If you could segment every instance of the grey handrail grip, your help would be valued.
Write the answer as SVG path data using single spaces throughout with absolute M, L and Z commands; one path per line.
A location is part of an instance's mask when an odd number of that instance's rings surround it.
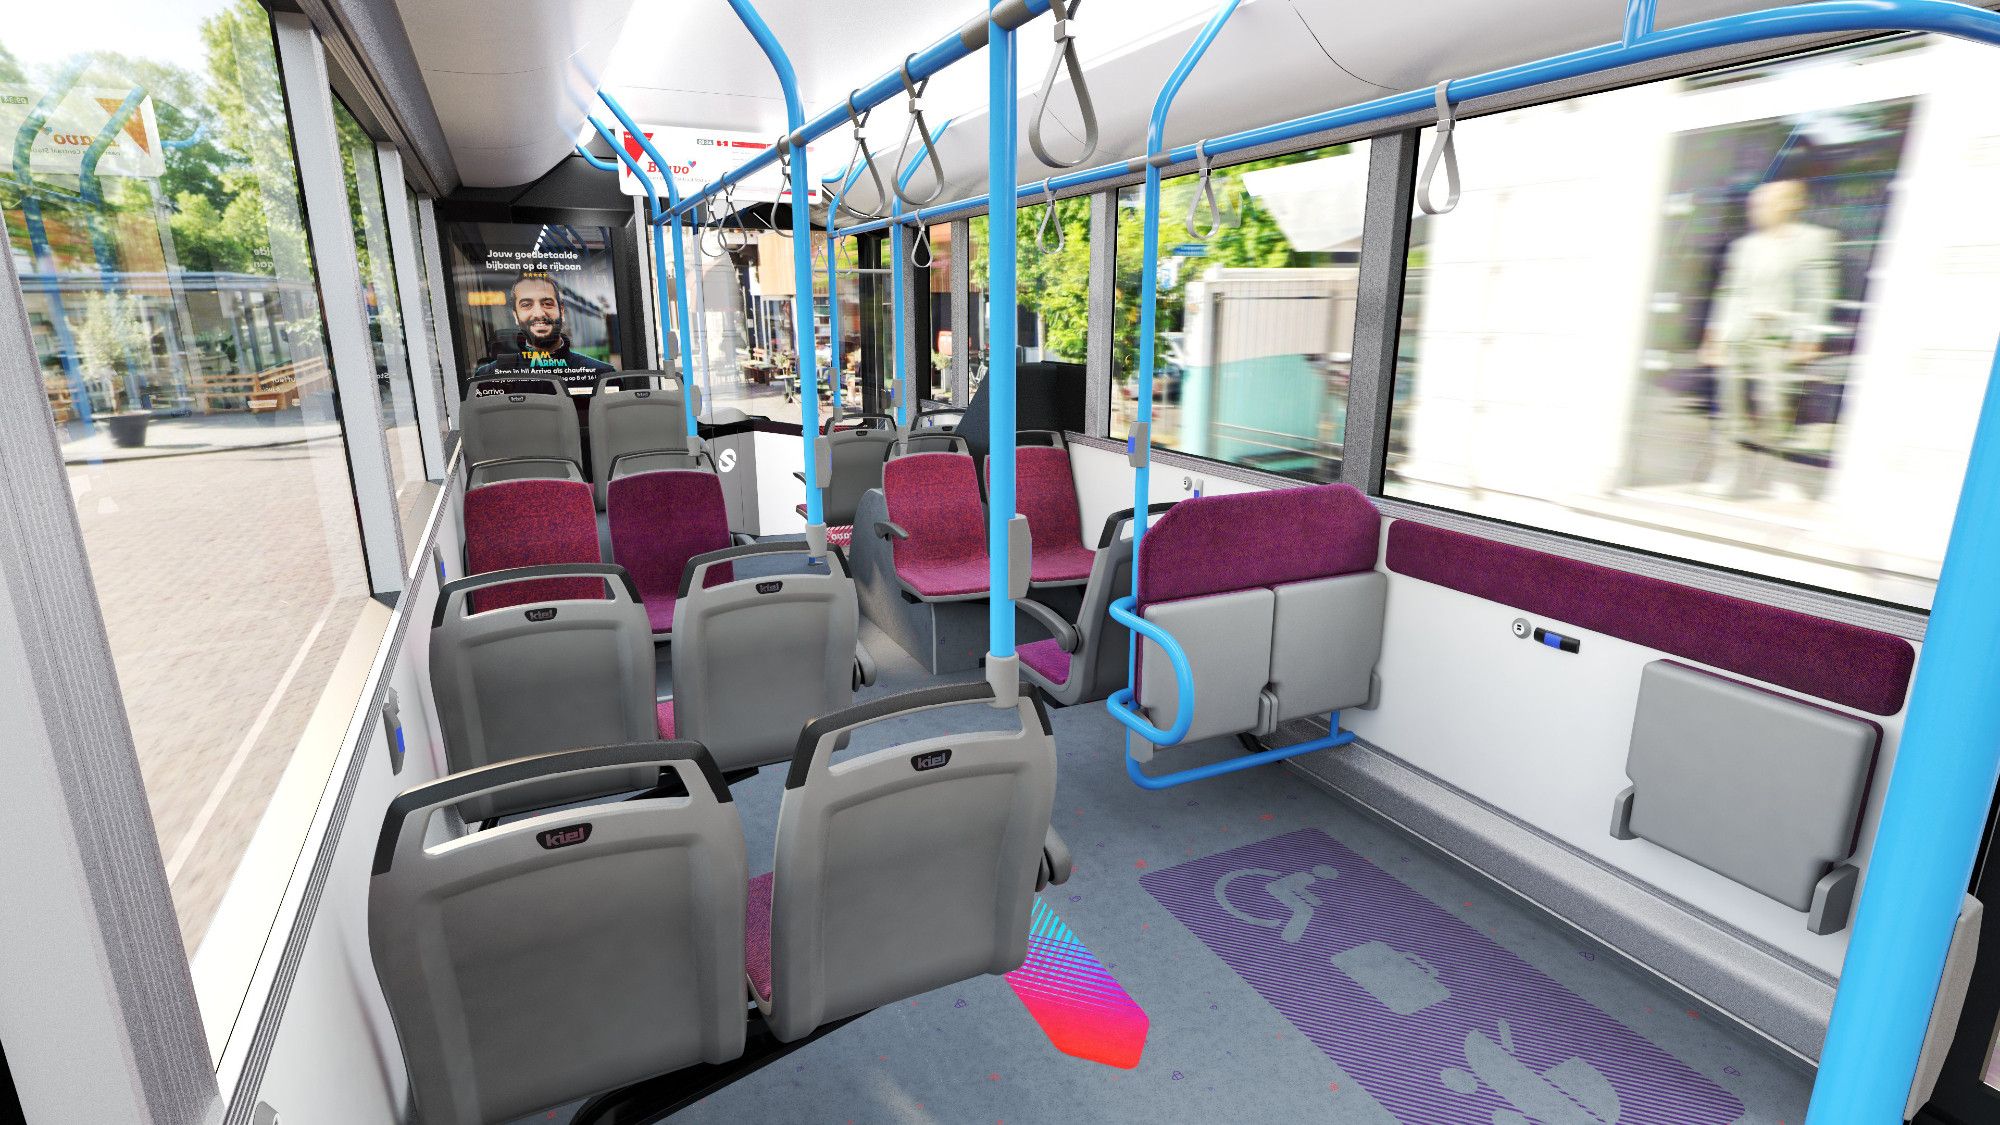
M 825 488 L 831 479 L 833 470 L 833 451 L 830 437 L 823 435 L 815 439 L 814 448 L 816 475 L 816 480 L 821 488 Z
M 409 817 L 501 790 L 516 788 L 568 773 L 659 765 L 679 773 L 692 799 L 702 791 L 682 767 L 690 767 L 700 774 L 710 795 L 719 804 L 732 803 L 733 797 L 705 747 L 693 740 L 674 740 L 566 750 L 514 759 L 457 773 L 401 792 L 390 802 L 377 843 L 371 874 L 384 875 L 407 849 L 405 835 L 421 849 L 422 831 L 405 833 Z
M 686 394 L 691 412 L 698 421 L 701 415 L 704 404 L 704 396 L 700 386 L 692 383 L 684 383 Z
M 564 388 L 561 381 L 552 377 L 529 375 L 494 375 L 469 381 L 466 390 L 466 400 L 476 397 L 473 392 L 477 387 L 498 383 L 544 383 L 551 387 L 553 395 L 564 396 Z
M 812 557 L 810 545 L 803 542 L 778 541 L 753 543 L 715 550 L 694 556 L 684 565 L 676 598 L 688 598 L 703 574 L 714 565 L 754 556 L 778 554 L 804 554 Z M 834 576 L 847 577 L 844 561 Z M 808 573 L 793 576 L 811 578 L 826 577 Z
M 466 470 L 468 480 L 476 473 L 483 469 L 512 464 L 549 463 L 564 465 L 574 475 L 561 478 L 567 480 L 584 481 L 580 464 L 568 458 L 552 456 L 522 456 L 520 457 L 494 458 L 474 462 L 468 465 Z
M 1045 178 L 1043 185 L 1044 201 L 1044 212 L 1037 228 L 1036 243 L 1037 251 L 1044 255 L 1061 254 L 1066 243 L 1066 235 L 1060 222 L 1056 220 L 1056 201 L 1053 193 L 1050 179 Z M 1056 235 L 1055 244 L 1052 249 L 1048 244 L 1048 233 L 1052 224 Z
M 1026 516 L 1018 513 L 1010 517 L 1008 524 L 1008 598 L 1018 601 L 1026 598 L 1029 590 L 1032 567 L 1032 532 Z
M 675 373 L 659 371 L 615 371 L 600 375 L 593 385 L 593 396 L 602 393 L 607 384 L 628 379 L 643 378 L 658 380 L 664 383 L 668 381 L 681 382 L 681 377 Z M 672 389 L 662 385 L 661 389 Z
M 812 720 L 802 729 L 785 785 L 788 790 L 802 786 L 809 775 L 819 748 L 834 736 L 896 716 L 944 707 L 990 701 L 996 698 L 992 685 L 983 680 L 922 688 L 877 699 Z M 1043 733 L 1053 735 L 1041 693 L 1032 684 L 1022 684 L 1022 702 L 1033 702 Z
M 1134 515 L 1133 509 L 1127 507 L 1111 514 L 1107 518 L 1102 526 L 1097 546 L 1099 550 L 1107 548 L 1115 541 L 1118 528 L 1132 519 Z M 1162 514 L 1180 501 L 1159 501 L 1148 506 L 1148 515 Z
M 1415 193 L 1420 207 L 1426 215 L 1441 215 L 1453 211 L 1459 202 L 1461 189 L 1459 171 L 1455 150 L 1454 119 L 1447 91 L 1449 80 L 1438 82 L 1435 91 L 1438 119 L 1434 144 L 1421 172 Z M 1441 159 L 1446 173 L 1447 197 L 1442 207 L 1432 204 L 1431 187 Z
M 1051 0 L 1054 40 L 1057 46 L 1041 86 L 1038 107 L 1029 125 L 1028 138 L 1031 150 L 1045 166 L 1058 169 L 1078 167 L 1094 155 L 1098 146 L 1099 129 L 1093 101 L 1069 29 L 1069 22 L 1080 8 L 1082 0 L 1070 0 L 1066 8 L 1063 0 Z M 1084 125 L 1083 152 L 1072 161 L 1062 161 L 1051 155 L 1042 141 L 1042 126 L 1052 100 L 1053 90 L 1058 74 L 1067 67 Z
M 440 589 L 433 616 L 432 627 L 436 628 L 445 621 L 473 590 L 525 581 L 569 577 L 591 577 L 605 579 L 615 601 L 617 590 L 622 588 L 630 602 L 638 605 L 642 600 L 631 575 L 620 565 L 602 563 L 562 563 L 503 569 L 469 576 L 447 583 Z
M 902 80 L 908 100 L 909 121 L 894 167 L 900 169 L 907 166 L 908 149 L 913 133 L 922 144 L 924 154 L 931 166 L 934 183 L 932 193 L 921 199 L 913 198 L 905 192 L 902 175 L 892 178 L 889 186 L 906 205 L 921 208 L 935 201 L 943 194 L 946 184 L 943 168 L 923 115 L 921 97 L 930 80 L 915 81 L 910 72 L 910 56 L 906 56 L 902 66 Z
M 614 456 L 608 469 L 607 481 L 616 476 L 617 468 L 620 463 L 631 459 L 652 456 L 686 456 L 697 462 L 708 461 L 712 472 L 714 467 L 713 460 L 704 449 L 683 447 L 681 448 L 666 448 L 628 451 Z
M 863 130 L 865 124 L 874 109 L 864 112 L 857 111 L 854 102 L 854 95 L 859 91 L 850 91 L 847 101 L 848 113 L 857 150 L 873 182 L 877 199 L 881 204 L 886 205 L 888 197 L 882 178 L 876 166 L 872 153 L 867 146 Z M 863 219 L 876 219 L 882 217 L 884 211 L 864 211 L 847 200 L 846 192 L 841 192 L 841 205 L 851 213 Z
M 1075 625 L 1064 619 L 1051 608 L 1031 598 L 1016 599 L 1016 608 L 1047 629 L 1064 653 L 1075 654 L 1081 646 L 1081 636 Z

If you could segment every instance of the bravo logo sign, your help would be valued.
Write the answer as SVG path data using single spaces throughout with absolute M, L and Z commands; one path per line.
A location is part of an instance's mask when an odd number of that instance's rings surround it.
M 669 166 L 677 193 L 688 196 L 771 147 L 772 137 L 749 134 L 677 127 L 643 127 L 644 133 Z M 731 194 L 737 205 L 789 201 L 790 191 L 781 174 L 777 161 L 739 183 Z M 637 137 L 620 127 L 614 133 L 630 157 L 644 168 L 656 191 L 664 192 L 664 182 L 655 163 L 647 157 Z M 626 195 L 643 196 L 646 191 L 628 165 L 620 161 L 620 187 Z M 818 145 L 807 145 L 808 172 L 817 167 Z M 816 172 L 807 196 L 809 204 L 821 201 Z
M 33 174 L 81 175 L 88 167 L 99 176 L 159 178 L 164 172 L 164 157 L 152 99 L 131 88 L 74 86 L 51 106 L 47 92 L 31 85 L 0 84 L 0 136 L 15 137 L 32 117 L 40 119 L 28 160 Z

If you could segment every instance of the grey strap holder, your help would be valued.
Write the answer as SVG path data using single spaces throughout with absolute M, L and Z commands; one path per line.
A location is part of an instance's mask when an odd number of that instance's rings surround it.
M 866 112 L 858 112 L 854 102 L 855 91 L 851 91 L 847 99 L 847 107 L 858 159 L 862 160 L 873 182 L 879 206 L 886 205 L 888 195 L 881 176 L 866 142 L 863 130 L 872 109 Z M 873 219 L 882 217 L 883 210 L 865 211 L 846 201 L 846 196 L 843 192 L 841 205 L 852 214 L 863 219 Z
M 1455 151 L 1454 120 L 1447 90 L 1449 80 L 1438 82 L 1435 91 L 1438 119 L 1434 144 L 1421 172 L 1416 191 L 1417 202 L 1425 214 L 1434 216 L 1453 212 L 1460 198 L 1460 175 Z M 1442 206 L 1433 204 L 1431 186 L 1441 158 L 1444 166 L 1447 185 L 1447 196 Z
M 1028 138 L 1031 149 L 1044 166 L 1059 169 L 1078 167 L 1093 157 L 1098 144 L 1099 128 L 1092 98 L 1074 46 L 1074 37 L 1069 30 L 1069 22 L 1080 8 L 1082 0 L 1051 0 L 1050 9 L 1053 16 L 1054 39 L 1057 46 L 1041 87 L 1038 108 L 1029 125 Z M 1084 124 L 1083 152 L 1073 160 L 1063 161 L 1050 154 L 1042 139 L 1042 127 L 1050 106 L 1056 79 L 1066 66 Z
M 825 435 L 815 439 L 815 479 L 822 489 L 826 488 L 832 477 L 833 455 L 831 439 Z
M 1134 468 L 1144 467 L 1148 464 L 1150 445 L 1150 422 L 1134 422 L 1129 430 L 1128 441 L 1128 464 Z
M 906 56 L 901 69 L 901 76 L 908 100 L 909 121 L 902 144 L 899 148 L 895 168 L 900 170 L 906 166 L 912 135 L 922 143 L 924 153 L 930 164 L 934 182 L 932 191 L 922 199 L 913 198 L 905 192 L 900 174 L 891 184 L 897 196 L 908 206 L 923 207 L 936 200 L 944 192 L 945 182 L 943 168 L 923 115 L 920 98 L 930 79 L 918 82 L 913 79 L 909 67 L 911 56 Z
M 1056 203 L 1050 180 L 1045 178 L 1043 187 L 1045 200 L 1043 216 L 1037 230 L 1036 245 L 1038 252 L 1044 255 L 1059 254 L 1064 250 L 1066 236 L 1063 228 L 1056 216 Z M 1054 247 L 1049 246 L 1048 237 L 1052 224 L 1055 232 Z
M 1025 515 L 1017 513 L 1010 518 L 1008 525 L 1008 598 L 1018 601 L 1027 598 L 1032 574 L 1032 539 L 1031 528 Z
M 1204 242 L 1214 237 L 1224 224 L 1212 182 L 1212 167 L 1203 140 L 1196 144 L 1196 155 L 1199 180 L 1198 189 L 1190 198 L 1185 224 L 1187 232 L 1192 239 Z M 1195 226 L 1196 214 L 1205 198 L 1209 215 L 1209 225 L 1206 232 L 1197 231 Z

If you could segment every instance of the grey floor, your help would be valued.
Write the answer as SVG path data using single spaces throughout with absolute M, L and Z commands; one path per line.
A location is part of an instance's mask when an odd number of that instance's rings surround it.
M 1060 764 L 1056 825 L 1077 857 L 1072 880 L 1045 893 L 1048 902 L 1147 1013 L 1151 1027 L 1139 1067 L 1119 1070 L 1059 1053 L 1002 977 L 977 978 L 875 1012 L 677 1114 L 674 1121 L 736 1125 L 747 1122 L 904 1123 L 1232 1122 L 1270 1120 L 1390 1123 L 1398 1121 L 1140 886 L 1143 873 L 1307 827 L 1323 831 L 1709 1079 L 1744 1103 L 1742 1122 L 1797 1125 L 1811 1088 L 1809 1072 L 1545 916 L 1279 766 L 1266 767 L 1162 792 L 1142 791 L 1124 775 L 1121 731 L 1100 704 L 1052 711 Z M 784 771 L 770 769 L 734 787 L 754 873 L 769 869 Z M 933 713 L 866 731 L 857 749 L 993 723 L 1003 715 L 976 707 Z M 864 639 L 880 668 L 869 697 L 932 683 L 887 637 L 864 623 Z M 1177 750 L 1175 767 L 1239 752 L 1233 740 Z M 1401 1117 L 1404 1124 L 1462 1125 L 1458 1112 L 1440 1106 L 1435 1114 Z M 1493 1121 L 1526 1125 L 1530 1118 L 1495 1115 Z M 1647 1120 L 1628 1110 L 1623 1125 Z

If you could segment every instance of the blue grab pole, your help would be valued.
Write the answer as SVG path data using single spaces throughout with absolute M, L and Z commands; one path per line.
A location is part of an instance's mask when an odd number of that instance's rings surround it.
M 611 148 L 620 160 L 628 164 L 639 181 L 649 201 L 649 221 L 653 242 L 653 253 L 655 266 L 657 313 L 663 336 L 663 362 L 664 358 L 664 334 L 670 318 L 668 287 L 658 283 L 658 272 L 666 263 L 666 251 L 663 229 L 657 218 L 661 211 L 657 193 L 648 177 L 605 126 L 593 116 L 586 115 L 586 119 Z M 695 430 L 692 395 L 683 394 L 687 416 L 688 433 L 693 437 Z M 684 388 L 687 381 L 683 375 Z M 667 166 L 658 164 L 663 170 Z
M 671 226 L 676 323 L 680 347 L 679 364 L 686 414 L 687 433 L 691 439 L 697 435 L 699 424 L 693 394 L 687 391 L 694 385 L 689 351 L 692 341 L 682 221 L 678 210 L 669 210 L 665 213 Z M 598 95 L 658 169 L 666 189 L 670 209 L 678 202 L 670 165 L 614 97 L 601 89 Z M 656 270 L 666 260 L 661 248 L 662 210 L 656 193 L 650 191 L 650 180 L 619 144 L 607 137 L 619 158 L 631 162 L 633 173 L 649 188 L 648 195 L 653 206 L 651 221 L 654 231 Z M 660 323 L 664 326 L 667 322 L 663 308 Z
M 1657 0 L 1628 0 L 1623 39 L 1623 46 L 1630 47 L 1653 32 L 1655 24 L 1655 12 Z
M 1902 1120 L 1954 926 L 1967 888 L 2000 771 L 2000 692 L 1993 678 L 2000 656 L 2000 487 L 2000 355 L 1996 355 L 1978 420 L 1903 729 L 1876 834 L 1807 1117 L 1807 1125 L 1871 1125 Z
M 1013 32 L 993 23 L 989 32 L 989 193 L 994 200 L 989 223 L 989 369 L 987 373 L 989 414 L 988 500 L 989 606 L 989 678 L 1003 678 L 1015 667 L 1015 609 L 1010 593 L 1009 548 L 1010 523 L 1016 508 L 1016 455 L 1017 240 L 1015 195 L 1017 148 L 1017 82 L 1016 47 Z M 1010 689 L 1018 693 L 1018 674 L 1016 670 Z M 991 9 L 997 12 L 1004 0 L 992 0 Z M 1013 699 L 996 683 L 996 690 L 1005 699 Z
M 796 73 L 787 54 L 750 0 L 728 1 L 773 66 L 785 99 L 789 130 L 792 244 L 794 261 L 794 336 L 801 388 L 814 388 L 813 393 L 801 394 L 808 541 L 824 534 L 824 516 L 815 445 L 820 427 L 817 387 L 818 374 L 811 327 L 811 230 L 807 191 L 810 180 L 805 144 L 812 138 L 801 134 L 804 117 Z M 752 161 L 728 174 L 738 178 L 757 161 Z M 683 205 L 705 198 L 709 191 L 683 201 Z M 775 160 L 776 144 L 763 156 Z
M 1153 400 L 1161 180 L 1159 164 L 1150 158 L 1161 151 L 1168 112 L 1181 87 L 1238 6 L 1239 0 L 1226 0 L 1210 18 L 1168 78 L 1155 101 L 1148 128 L 1143 201 L 1143 230 L 1139 306 L 1140 312 L 1136 433 L 1128 440 L 1134 443 L 1133 558 L 1130 612 L 1136 613 L 1143 557 L 1141 549 L 1148 522 L 1144 515 L 1150 506 L 1150 428 L 1153 416 Z M 1123 703 L 1130 708 L 1137 685 L 1140 629 L 1128 633 L 1128 680 Z M 1182 709 L 1192 708 L 1192 691 L 1181 694 Z M 1184 735 L 1188 725 L 1181 722 L 1176 728 Z

